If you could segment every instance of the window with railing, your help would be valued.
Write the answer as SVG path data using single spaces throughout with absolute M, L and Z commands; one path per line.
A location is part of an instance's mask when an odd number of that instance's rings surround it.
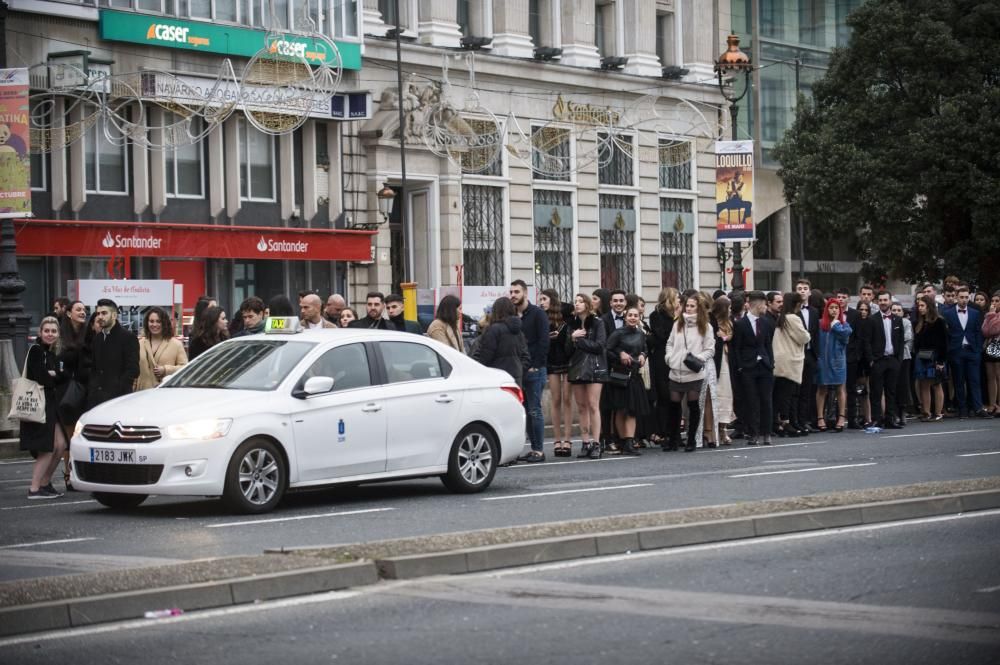
M 693 189 L 692 170 L 692 144 L 688 141 L 664 138 L 660 138 L 658 144 L 659 174 L 659 188 L 689 190 Z
M 635 185 L 634 176 L 634 136 L 625 134 L 598 132 L 598 169 L 599 183 L 603 185 L 624 186 L 631 186 Z
M 463 118 L 472 133 L 464 138 L 469 145 L 460 154 L 460 161 L 463 173 L 487 176 L 503 176 L 503 133 L 499 124 L 491 119 Z
M 533 193 L 534 247 L 536 286 L 540 289 L 551 288 L 556 290 L 564 300 L 571 298 L 573 291 L 573 262 L 572 229 L 574 225 L 572 195 L 570 191 L 535 189 Z
M 504 188 L 488 185 L 462 184 L 462 211 L 464 283 L 472 285 L 501 285 L 505 283 L 504 259 Z
M 635 258 L 636 250 L 635 241 L 636 225 L 635 200 L 633 196 L 600 194 L 599 199 L 601 288 L 614 289 L 621 288 L 631 293 L 636 287 Z
M 533 178 L 537 180 L 568 181 L 572 180 L 572 171 L 571 134 L 569 129 L 549 126 L 533 126 L 531 140 Z
M 670 198 L 660 198 L 661 287 L 671 286 L 682 290 L 694 287 L 694 260 L 693 249 L 696 229 L 694 224 L 693 203 L 692 199 Z

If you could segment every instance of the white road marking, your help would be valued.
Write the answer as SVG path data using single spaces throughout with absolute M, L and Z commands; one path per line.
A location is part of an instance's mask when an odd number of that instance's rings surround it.
M 961 434 L 973 432 L 987 431 L 984 429 L 967 429 L 965 430 L 937 432 L 933 432 L 910 434 L 902 434 L 885 436 L 881 436 L 878 438 L 885 439 L 915 437 L 934 436 L 952 434 Z
M 993 455 L 1000 454 L 1000 451 L 990 451 L 984 452 L 961 454 L 957 455 L 959 457 L 971 457 L 978 456 Z
M 26 475 L 24 478 L 1 480 L 0 479 L 0 483 L 19 483 L 30 482 L 30 478 Z
M 316 514 L 264 519 L 240 521 L 205 525 L 208 528 L 216 528 L 251 525 L 312 519 L 343 516 L 390 511 L 395 510 L 394 508 L 375 508 L 371 509 L 367 509 Z
M 508 469 L 513 469 L 544 468 L 557 465 L 576 464 L 599 462 L 609 462 L 633 460 L 638 459 L 637 457 L 624 456 L 620 457 L 613 457 L 597 459 L 591 459 L 572 461 L 552 462 L 536 463 L 532 464 L 526 463 L 518 463 L 517 465 L 503 468 Z
M 25 543 L 12 545 L 0 546 L 0 549 L 10 549 L 31 547 L 48 545 L 72 543 L 97 540 L 97 537 L 84 537 L 82 538 L 42 541 L 31 543 Z
M 1000 585 L 996 586 L 979 589 L 975 592 L 979 593 L 992 593 L 1000 590 Z
M 829 440 L 814 441 L 790 443 L 778 444 L 773 444 L 769 446 L 750 446 L 740 445 L 737 440 L 733 440 L 733 446 L 725 446 L 714 449 L 706 449 L 702 448 L 697 450 L 696 453 L 707 453 L 730 452 L 737 450 L 741 451 L 758 450 L 765 450 L 783 447 L 804 446 L 824 443 L 828 443 Z
M 558 495 L 574 493 L 581 493 L 625 489 L 654 486 L 654 483 L 642 483 L 638 484 L 621 485 L 608 487 L 601 487 L 544 492 L 516 495 L 490 497 L 479 499 L 482 501 L 492 501 Z
M 71 640 L 81 637 L 169 625 L 186 622 L 282 609 L 332 601 L 341 601 L 364 595 L 392 592 L 396 588 L 424 582 L 430 579 L 447 579 L 449 575 L 401 581 L 389 581 L 348 591 L 333 591 L 257 603 L 192 612 L 174 617 L 159 619 L 141 619 L 101 625 L 58 630 L 0 639 L 0 647 L 60 640 Z M 1000 515 L 1000 509 L 989 510 L 901 521 L 754 538 L 616 555 L 600 556 L 568 561 L 466 574 L 462 579 L 477 579 L 518 575 L 649 558 L 674 556 L 697 552 L 718 550 L 834 536 L 846 533 L 874 531 L 925 524 Z
M 21 509 L 25 509 L 47 507 L 57 507 L 84 504 L 93 503 L 97 503 L 97 500 L 86 500 L 70 502 L 62 501 L 56 499 L 51 500 L 43 500 L 39 503 L 35 503 L 28 505 L 16 506 L 0 507 L 0 511 L 5 511 Z
M 0 465 L 26 464 L 33 464 L 35 460 L 8 460 L 4 461 L 0 461 Z
M 820 471 L 871 466 L 879 464 L 875 462 L 867 463 L 827 466 L 823 467 L 812 467 L 800 469 L 793 469 L 785 470 L 750 473 L 731 475 L 727 477 L 731 478 L 740 478 L 758 476 L 798 473 L 816 471 Z

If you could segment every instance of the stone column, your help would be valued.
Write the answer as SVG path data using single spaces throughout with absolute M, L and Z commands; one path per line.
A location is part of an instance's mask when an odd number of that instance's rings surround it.
M 681 10 L 681 17 L 683 42 L 682 49 L 684 61 L 682 66 L 690 70 L 690 77 L 698 79 L 711 79 L 714 75 L 714 61 L 724 49 L 724 45 L 715 43 L 713 3 L 696 0 L 677 0 Z
M 457 3 L 439 0 L 419 0 L 418 31 L 418 43 L 434 46 L 449 47 L 460 47 L 461 32 L 457 20 Z
M 223 127 L 225 133 L 224 162 L 234 167 L 226 170 L 225 175 L 225 190 L 226 214 L 232 221 L 241 209 L 240 184 L 239 128 L 239 118 L 234 116 L 226 120 Z
M 65 145 L 66 140 L 65 121 L 65 101 L 63 97 L 55 96 L 52 118 L 53 135 L 52 133 L 50 154 L 51 162 L 51 203 L 53 211 L 59 213 L 65 205 L 68 199 L 66 169 L 67 149 Z
M 385 23 L 378 7 L 378 0 L 364 0 L 363 7 L 363 19 L 362 30 L 363 34 L 369 34 L 383 36 L 389 27 Z M 402 5 L 405 0 L 400 0 Z
M 223 141 L 224 125 L 216 124 L 207 137 L 208 142 L 209 192 L 210 215 L 213 221 L 224 211 L 226 202 L 225 155 Z M 232 164 L 232 170 L 238 172 L 239 166 L 238 160 Z
M 626 73 L 643 76 L 658 77 L 662 76 L 662 66 L 656 51 L 656 3 L 645 0 L 618 0 L 624 3 L 624 23 L 624 54 L 628 59 L 628 63 L 624 69 Z
M 775 213 L 772 218 L 772 227 L 774 239 L 773 251 L 775 256 L 782 262 L 782 269 L 777 286 L 783 292 L 791 291 L 792 285 L 792 232 L 790 207 L 786 206 Z
M 600 55 L 596 47 L 595 34 L 595 3 L 591 0 L 563 0 L 561 20 L 562 32 L 562 52 L 560 64 L 584 67 L 600 67 Z
M 328 204 L 330 227 L 334 226 L 334 220 L 343 213 L 342 171 L 344 162 L 342 158 L 341 139 L 341 124 L 335 121 L 327 123 L 327 151 L 330 161 L 330 165 L 327 172 L 328 182 Z
M 280 168 L 279 173 L 279 195 L 281 216 L 282 222 L 287 222 L 291 217 L 295 209 L 294 194 L 294 146 L 293 135 L 285 133 L 278 136 L 278 147 Z
M 79 105 L 70 111 L 70 123 L 74 132 L 71 137 L 77 132 L 81 132 L 84 136 L 73 142 L 68 148 L 69 160 L 69 198 L 72 212 L 78 214 L 87 201 L 86 187 L 85 144 L 87 139 L 82 114 L 82 110 Z
M 138 219 L 150 206 L 150 185 L 149 152 L 146 146 L 138 141 L 131 144 L 131 165 L 133 176 L 132 180 L 133 188 L 133 211 Z
M 308 120 L 302 128 L 302 154 L 301 159 L 303 176 L 303 204 L 301 214 L 304 225 L 308 226 L 317 213 L 318 209 L 316 183 L 317 170 L 316 157 L 316 124 L 319 120 Z
M 529 4 L 528 0 L 504 0 L 493 2 L 493 24 L 494 30 L 492 46 L 492 53 L 515 57 L 532 58 L 534 45 L 529 34 L 528 12 Z
M 149 202 L 151 213 L 156 216 L 160 215 L 165 208 L 166 204 L 165 174 L 166 162 L 166 150 L 162 147 L 165 133 L 163 128 L 164 116 L 162 108 L 155 107 L 149 108 L 150 128 L 150 140 L 153 146 L 158 146 L 146 152 L 149 163 L 150 189 L 149 196 Z

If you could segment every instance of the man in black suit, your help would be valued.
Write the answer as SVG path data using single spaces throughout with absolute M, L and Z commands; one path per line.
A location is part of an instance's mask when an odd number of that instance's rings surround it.
M 621 453 L 614 436 L 613 417 L 613 411 L 610 405 L 610 390 L 602 390 L 600 403 L 601 417 L 601 433 L 603 448 L 608 455 L 616 455 Z M 624 290 L 617 289 L 610 292 L 610 310 L 600 317 L 605 327 L 606 334 L 609 338 L 614 331 L 624 326 L 624 316 L 626 307 L 627 295 Z M 619 363 L 616 355 L 608 354 L 608 367 Z
M 748 445 L 754 446 L 758 444 L 758 437 L 762 435 L 762 445 L 771 445 L 772 402 L 774 378 L 773 340 L 775 326 L 770 317 L 766 316 L 766 297 L 762 291 L 753 291 L 748 296 L 750 308 L 746 315 L 734 324 L 733 338 L 730 347 L 746 404 L 740 417 L 745 417 L 745 428 Z
M 871 412 L 873 421 L 886 429 L 901 429 L 902 425 L 896 421 L 892 414 L 896 414 L 896 387 L 902 362 L 904 342 L 903 322 L 901 318 L 891 313 L 892 297 L 889 292 L 883 291 L 878 294 L 878 308 L 871 316 L 863 331 L 862 342 L 866 356 L 871 360 L 871 366 L 869 383 Z M 883 418 L 882 403 L 883 393 L 885 397 L 886 410 Z
M 846 385 L 847 391 L 847 403 L 848 425 L 849 429 L 862 429 L 862 423 L 863 417 L 859 415 L 858 403 L 859 399 L 857 387 L 859 368 L 864 359 L 862 343 L 864 326 L 867 320 L 862 319 L 857 307 L 848 308 L 849 292 L 845 287 L 837 290 L 837 297 L 841 301 L 842 311 L 846 312 L 847 321 L 852 329 L 846 353 L 847 365 Z M 874 290 L 870 285 L 863 285 L 859 291 L 857 306 L 864 304 L 869 308 L 869 314 L 873 308 Z
M 806 345 L 802 379 L 800 387 L 798 410 L 798 421 L 801 425 L 814 431 L 820 431 L 815 427 L 816 417 L 815 410 L 816 398 L 816 389 L 814 383 L 814 379 L 818 362 L 819 342 L 819 323 L 822 313 L 809 306 L 809 299 L 811 292 L 811 282 L 806 279 L 800 279 L 796 282 L 795 289 L 802 299 L 802 306 L 798 314 L 810 336 L 810 341 Z

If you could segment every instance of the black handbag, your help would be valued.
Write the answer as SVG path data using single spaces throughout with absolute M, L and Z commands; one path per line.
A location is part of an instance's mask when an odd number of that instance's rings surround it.
M 610 370 L 608 374 L 608 383 L 613 386 L 623 388 L 627 387 L 631 378 L 631 371 L 625 367 L 619 366 Z
M 57 407 L 57 413 L 62 423 L 74 423 L 81 417 L 85 410 L 87 395 L 86 387 L 78 381 L 74 379 L 69 381 L 67 388 Z
M 705 362 L 690 352 L 688 351 L 682 363 L 691 371 L 695 373 L 701 372 L 704 368 Z M 685 348 L 688 348 L 686 333 L 686 324 L 684 330 Z
M 934 361 L 935 353 L 933 349 L 919 349 L 916 355 L 917 359 L 924 361 Z

